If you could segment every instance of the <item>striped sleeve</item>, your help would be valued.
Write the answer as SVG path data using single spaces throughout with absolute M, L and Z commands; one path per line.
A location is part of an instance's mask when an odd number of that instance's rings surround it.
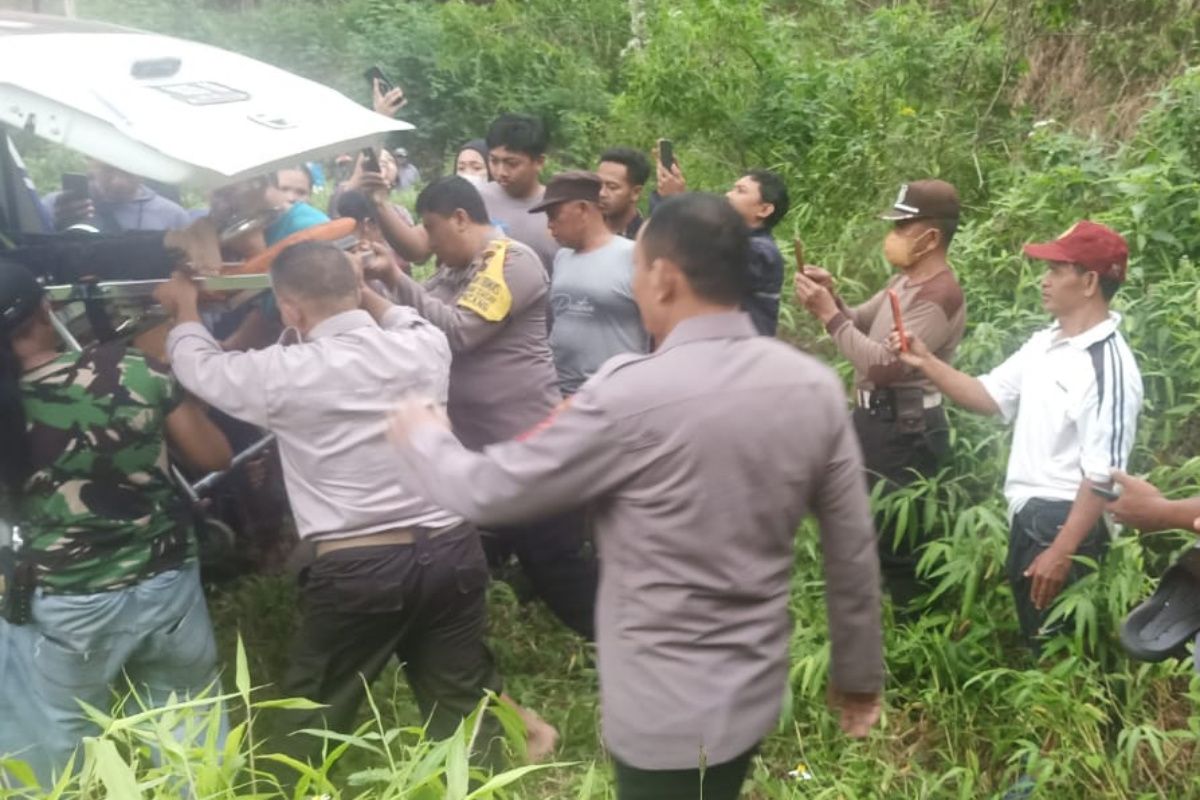
M 1085 396 L 1078 422 L 1082 447 L 1081 466 L 1084 477 L 1096 483 L 1109 484 L 1113 469 L 1127 470 L 1136 435 L 1136 427 L 1143 397 L 1142 377 L 1131 352 L 1121 336 L 1115 334 L 1091 346 L 1089 351 L 1095 376 L 1094 389 Z

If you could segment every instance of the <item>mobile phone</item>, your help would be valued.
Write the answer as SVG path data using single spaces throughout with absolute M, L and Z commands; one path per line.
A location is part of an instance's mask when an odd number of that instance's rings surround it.
M 909 352 L 908 338 L 905 330 L 902 317 L 899 298 L 896 292 L 889 288 L 887 292 L 891 305 L 894 321 L 895 329 L 899 335 L 901 352 Z
M 1089 488 L 1093 493 L 1109 502 L 1115 501 L 1120 498 L 1120 493 L 1113 488 L 1106 488 L 1099 486 L 1093 485 Z
M 85 200 L 90 198 L 90 186 L 88 176 L 83 174 L 73 173 L 64 173 L 61 178 L 62 182 L 62 192 L 81 200 Z
M 379 161 L 373 148 L 367 147 L 362 149 L 363 163 L 363 170 L 376 173 L 381 173 L 381 169 Z
M 658 154 L 659 160 L 663 167 L 669 171 L 675 164 L 675 159 L 673 153 L 673 145 L 670 139 L 660 139 L 658 142 Z
M 380 92 L 385 95 L 393 89 L 395 85 L 384 74 L 378 66 L 372 66 L 363 73 L 369 85 L 373 86 L 378 80 Z

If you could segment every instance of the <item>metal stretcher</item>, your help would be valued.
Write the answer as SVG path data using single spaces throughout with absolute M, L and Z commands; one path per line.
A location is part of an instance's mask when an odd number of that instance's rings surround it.
M 83 351 L 83 346 L 71 331 L 70 321 L 82 315 L 72 313 L 72 306 L 103 300 L 108 311 L 119 313 L 127 317 L 127 324 L 117 331 L 123 335 L 131 335 L 154 311 L 153 293 L 165 280 L 135 280 L 53 285 L 45 287 L 46 295 L 56 307 L 51 320 L 62 340 L 75 351 Z M 204 308 L 230 310 L 238 307 L 270 287 L 269 275 L 264 274 L 199 276 L 195 279 L 207 299 Z M 235 455 L 228 469 L 209 473 L 192 484 L 175 464 L 171 465 L 172 474 L 193 505 L 198 505 L 204 496 L 230 473 L 266 450 L 275 440 L 274 434 L 268 434 L 243 451 Z

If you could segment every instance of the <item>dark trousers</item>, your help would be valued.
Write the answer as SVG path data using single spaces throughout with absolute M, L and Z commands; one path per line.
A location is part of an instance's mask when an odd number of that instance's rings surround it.
M 1056 630 L 1043 630 L 1050 609 L 1038 611 L 1030 598 L 1032 581 L 1023 574 L 1032 562 L 1053 543 L 1070 513 L 1072 502 L 1034 498 L 1026 503 L 1012 521 L 1006 567 L 1007 578 L 1013 593 L 1023 641 L 1036 653 L 1040 651 L 1041 641 L 1054 634 Z M 1076 556 L 1085 556 L 1100 562 L 1107 553 L 1110 541 L 1107 525 L 1102 518 L 1089 533 L 1076 552 Z M 1091 570 L 1084 565 L 1074 561 L 1063 589 L 1077 581 Z
M 413 544 L 346 549 L 321 555 L 302 574 L 302 621 L 293 643 L 289 668 L 282 684 L 285 697 L 304 697 L 329 707 L 310 711 L 289 712 L 286 733 L 305 728 L 325 728 L 340 732 L 351 732 L 366 691 L 394 654 L 400 661 L 432 738 L 443 738 L 453 733 L 463 717 L 475 709 L 487 690 L 501 691 L 501 684 L 485 639 L 487 566 L 477 531 L 467 524 L 431 539 L 422 533 Z M 309 735 L 288 736 L 285 750 L 301 758 L 318 754 L 323 741 Z M 489 738 L 494 730 L 484 727 Z
M 853 421 L 863 451 L 869 489 L 873 491 L 876 484 L 885 482 L 885 492 L 893 492 L 912 483 L 920 477 L 934 475 L 942 466 L 949 452 L 949 427 L 943 406 L 924 411 L 924 432 L 903 432 L 895 421 L 886 420 L 861 407 L 854 408 Z M 884 513 L 876 516 L 879 557 L 883 579 L 897 612 L 902 614 L 920 596 L 928 592 L 930 587 L 915 574 L 921 547 L 944 532 L 937 530 L 926 530 L 917 523 L 915 534 L 911 530 L 898 541 L 894 518 L 889 521 Z M 910 526 L 919 517 L 909 514 Z
M 645 770 L 633 767 L 614 759 L 614 766 L 618 800 L 736 800 L 740 795 L 743 782 L 756 747 L 731 761 L 706 767 L 702 775 L 700 769 L 668 770 Z
M 532 523 L 485 532 L 484 543 L 490 564 L 499 565 L 510 555 L 515 555 L 534 591 L 562 623 L 589 641 L 594 640 L 594 620 L 598 575 L 598 565 L 588 531 L 585 511 L 577 510 Z

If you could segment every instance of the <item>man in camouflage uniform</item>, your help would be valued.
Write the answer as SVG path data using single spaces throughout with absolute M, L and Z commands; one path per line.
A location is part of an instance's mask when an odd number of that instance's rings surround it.
M 5 475 L 24 474 L 24 480 L 8 482 L 8 517 L 16 521 L 21 544 L 17 558 L 34 564 L 37 584 L 29 625 L 0 622 L 14 662 L 28 666 L 0 673 L 0 708 L 36 705 L 48 718 L 40 752 L 32 752 L 40 781 L 48 781 L 50 771 L 62 769 L 81 738 L 96 729 L 81 712 L 80 701 L 104 710 L 111 706 L 112 691 L 126 692 L 125 674 L 143 702 L 152 707 L 164 703 L 171 694 L 182 697 L 209 689 L 217 679 L 215 644 L 195 561 L 195 545 L 184 502 L 178 495 L 168 474 L 167 439 L 196 468 L 219 469 L 229 464 L 229 445 L 194 402 L 184 399 L 176 382 L 146 359 L 115 342 L 82 352 L 62 352 L 39 286 L 23 267 L 0 261 L 0 349 L 20 363 L 19 408 L 9 413 L 24 414 L 25 441 L 5 442 L 7 461 L 18 451 L 27 459 L 22 465 L 6 464 Z M 19 718 L 0 718 L 0 753 L 28 745 L 31 733 Z

